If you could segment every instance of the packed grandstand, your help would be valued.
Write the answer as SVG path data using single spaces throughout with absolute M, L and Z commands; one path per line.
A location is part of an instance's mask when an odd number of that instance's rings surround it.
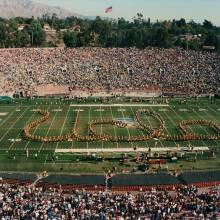
M 10 95 L 21 92 L 25 95 L 33 96 L 40 95 L 63 95 L 72 96 L 82 94 L 84 92 L 90 93 L 106 91 L 110 93 L 120 91 L 128 92 L 135 91 L 143 91 L 146 93 L 156 93 L 155 97 L 162 94 L 182 94 L 190 96 L 204 94 L 214 94 L 219 87 L 220 56 L 216 53 L 192 51 L 188 51 L 178 48 L 171 49 L 149 48 L 142 50 L 131 48 L 79 48 L 75 49 L 61 48 L 38 48 L 34 49 L 30 48 L 23 48 L 21 49 L 1 49 L 0 59 L 1 85 L 1 94 Z
M 198 191 L 196 187 L 183 187 L 171 192 L 165 191 L 158 191 L 154 190 L 147 192 L 133 194 L 129 192 L 125 193 L 97 192 L 91 192 L 75 190 L 64 192 L 60 189 L 46 189 L 34 187 L 20 186 L 8 184 L 1 184 L 0 187 L 1 191 L 0 198 L 0 215 L 1 219 L 17 219 L 17 215 L 21 219 L 73 219 L 71 220 L 82 219 L 137 219 L 139 220 L 150 219 L 219 219 L 220 215 L 219 205 L 220 199 L 218 191 L 212 190 Z

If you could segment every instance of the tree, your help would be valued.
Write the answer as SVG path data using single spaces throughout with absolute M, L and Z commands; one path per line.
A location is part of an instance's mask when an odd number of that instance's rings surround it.
M 220 52 L 220 37 L 219 35 L 216 39 L 216 45 L 215 43 L 216 51 Z
M 184 18 L 180 18 L 182 19 L 176 21 L 176 25 L 179 27 L 185 27 L 186 25 L 186 20 Z
M 178 20 L 168 21 L 157 21 L 153 23 L 150 19 L 146 20 L 142 14 L 138 13 L 131 22 L 123 18 L 120 18 L 116 20 L 108 20 L 98 17 L 94 20 L 91 20 L 74 17 L 70 17 L 59 19 L 56 14 L 50 15 L 45 14 L 42 18 L 37 19 L 31 18 L 23 18 L 19 17 L 15 18 L 7 19 L 0 18 L 0 47 L 26 47 L 30 45 L 34 47 L 43 46 L 56 46 L 56 43 L 51 43 L 45 44 L 46 34 L 43 29 L 44 24 L 48 24 L 59 32 L 54 42 L 64 39 L 65 43 L 67 47 L 81 47 L 90 46 L 113 47 L 131 47 L 144 48 L 148 46 L 151 46 L 167 48 L 174 46 L 196 50 L 201 49 L 203 44 L 210 46 L 215 46 L 216 51 L 220 51 L 220 27 L 216 27 L 209 20 L 204 20 L 203 24 L 197 23 L 193 21 L 186 22 L 184 18 Z M 178 35 L 184 35 L 187 34 L 197 35 L 196 40 L 185 41 L 184 39 Z M 62 29 L 71 30 L 71 28 L 79 25 L 80 29 L 78 33 L 68 31 L 64 35 Z M 19 25 L 24 25 L 26 28 L 22 31 L 17 32 Z
M 204 28 L 209 29 L 213 29 L 213 25 L 212 22 L 208 21 L 209 20 L 204 20 L 203 25 Z
M 107 41 L 110 36 L 111 31 L 112 29 L 111 22 L 110 22 L 106 20 L 102 20 L 99 16 L 97 17 L 96 18 L 91 25 L 91 29 L 90 27 L 91 32 L 93 32 L 99 35 L 98 40 L 100 45 L 105 47 L 107 43 Z
M 90 41 L 91 43 L 91 39 L 92 39 L 89 31 L 86 31 L 82 33 L 78 33 L 77 36 L 77 46 L 82 47 L 90 46 L 89 45 Z
M 143 19 L 143 15 L 141 13 L 137 13 L 137 17 L 134 17 L 133 20 L 136 27 L 141 26 L 141 24 L 145 21 Z
M 64 35 L 63 39 L 66 46 L 67 47 L 72 47 L 70 48 L 77 47 L 77 37 L 76 33 L 75 33 L 71 31 L 68 31 L 64 33 Z
M 153 46 L 161 47 L 166 48 L 170 47 L 171 41 L 167 28 L 163 27 L 159 27 L 161 28 L 158 28 L 153 36 L 152 42 L 153 40 Z
M 217 38 L 214 32 L 213 31 L 209 31 L 206 36 L 205 38 L 204 45 L 209 46 L 215 46 L 217 39 Z
M 31 23 L 29 29 L 28 27 L 28 32 L 30 35 L 32 39 L 31 42 L 32 40 L 32 46 L 42 46 L 45 41 L 46 37 L 46 35 L 43 29 L 42 28 L 41 23 L 37 20 L 33 20 Z
M 6 45 L 5 46 L 6 43 L 8 31 L 7 30 L 6 23 L 2 22 L 0 22 L 0 45 L 1 47 L 5 47 Z
M 31 44 L 30 36 L 27 31 L 23 30 L 24 31 L 18 31 L 16 34 L 16 47 L 26 47 Z

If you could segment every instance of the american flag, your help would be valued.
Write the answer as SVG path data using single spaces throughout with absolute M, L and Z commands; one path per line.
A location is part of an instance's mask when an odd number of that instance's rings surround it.
M 112 11 L 112 7 L 113 6 L 109 7 L 105 10 L 105 13 L 111 13 Z

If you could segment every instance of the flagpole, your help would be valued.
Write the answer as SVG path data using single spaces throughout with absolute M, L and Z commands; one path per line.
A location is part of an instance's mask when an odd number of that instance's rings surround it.
M 105 12 L 107 15 L 106 16 L 107 22 L 110 22 L 110 17 L 108 15 L 109 13 L 113 13 L 112 12 L 113 7 L 111 6 L 107 8 L 106 8 Z M 107 41 L 109 37 L 109 33 L 108 32 L 107 38 L 105 42 L 105 47 L 107 45 Z

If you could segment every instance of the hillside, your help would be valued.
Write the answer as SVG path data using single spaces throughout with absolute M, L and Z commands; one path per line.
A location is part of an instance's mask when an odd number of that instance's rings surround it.
M 78 14 L 70 11 L 68 11 L 60 7 L 55 7 L 39 3 L 29 0 L 0 0 L 0 17 L 6 18 L 19 17 L 33 17 L 31 16 L 38 17 L 42 17 L 42 15 L 46 14 L 51 15 L 55 12 L 59 18 L 64 18 L 70 16 L 75 16 L 80 17 L 82 16 Z

